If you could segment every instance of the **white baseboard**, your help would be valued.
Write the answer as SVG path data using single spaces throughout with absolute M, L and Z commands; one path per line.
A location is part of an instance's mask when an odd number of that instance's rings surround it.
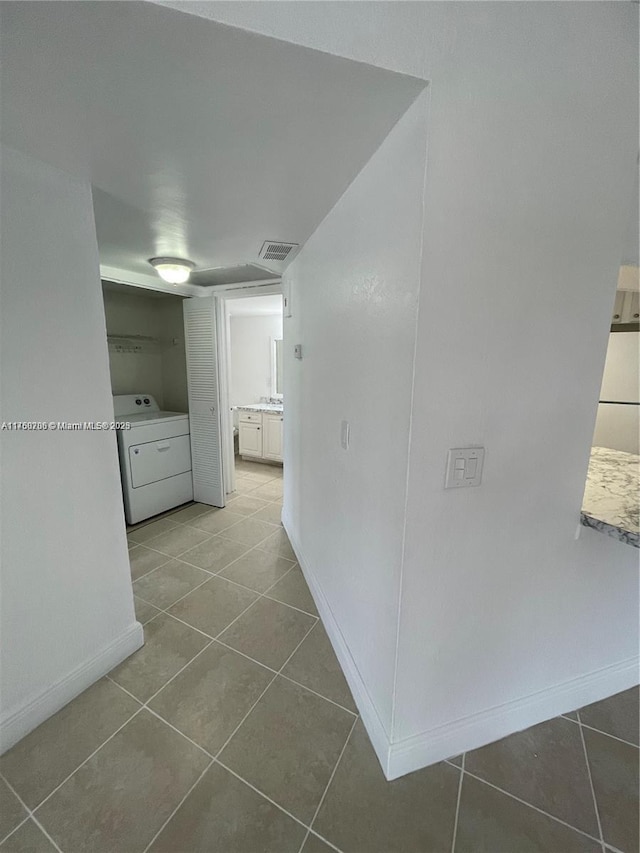
M 532 726 L 635 686 L 638 682 L 640 658 L 635 657 L 502 705 L 441 726 L 404 740 L 390 744 L 387 779 L 391 780 L 421 768 L 466 751 L 475 749 Z
M 467 751 L 478 748 L 514 733 L 615 694 L 638 684 L 640 657 L 632 658 L 490 709 L 451 722 L 400 741 L 392 742 L 378 714 L 333 614 L 314 573 L 294 535 L 287 514 L 283 512 L 282 520 L 326 630 L 350 688 L 386 778 L 392 780 L 414 771 Z
M 389 737 L 375 707 L 360 673 L 342 634 L 327 600 L 317 580 L 309 563 L 305 558 L 299 543 L 292 533 L 292 526 L 283 510 L 282 522 L 288 535 L 306 581 L 310 589 L 323 624 L 340 664 L 378 759 L 386 776 L 390 744 Z
M 21 707 L 13 711 L 0 721 L 0 755 L 9 749 L 17 742 L 115 667 L 143 645 L 144 641 L 143 629 L 140 623 L 134 622 L 127 630 L 105 648 Z

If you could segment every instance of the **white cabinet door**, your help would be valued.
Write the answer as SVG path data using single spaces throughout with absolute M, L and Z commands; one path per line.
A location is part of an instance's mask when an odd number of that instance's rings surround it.
M 183 299 L 191 447 L 194 500 L 221 508 L 225 505 L 222 473 L 216 331 L 214 297 L 195 297 Z
M 283 457 L 283 415 L 263 415 L 263 422 L 264 427 L 263 434 L 263 454 L 264 458 L 273 460 L 282 461 Z
M 241 456 L 263 457 L 263 436 L 262 429 L 260 424 L 241 421 L 239 424 L 239 452 Z

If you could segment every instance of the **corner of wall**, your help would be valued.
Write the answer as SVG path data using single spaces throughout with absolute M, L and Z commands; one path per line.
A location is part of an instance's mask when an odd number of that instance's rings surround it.
M 123 633 L 94 656 L 84 662 L 62 678 L 45 688 L 42 692 L 25 704 L 7 714 L 0 722 L 0 756 L 25 736 L 126 659 L 144 644 L 143 626 L 137 620 Z
M 297 559 L 318 610 L 322 622 L 348 684 L 386 779 L 394 778 L 389 775 L 392 746 L 390 739 L 340 629 L 328 602 L 310 565 L 302 553 L 300 545 L 292 531 L 292 524 L 283 510 L 282 523 L 290 540 Z

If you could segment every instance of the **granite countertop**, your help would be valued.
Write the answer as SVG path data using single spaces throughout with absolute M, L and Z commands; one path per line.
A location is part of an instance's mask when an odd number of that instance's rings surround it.
M 581 524 L 597 530 L 635 547 L 640 547 L 640 456 L 607 448 L 593 447 L 589 467 L 581 515 Z
M 283 404 L 265 403 L 255 403 L 255 404 L 236 406 L 236 410 L 241 411 L 246 411 L 260 413 L 268 413 L 283 414 Z

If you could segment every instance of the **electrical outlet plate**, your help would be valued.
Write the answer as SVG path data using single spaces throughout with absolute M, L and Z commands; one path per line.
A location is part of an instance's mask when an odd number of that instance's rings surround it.
M 480 485 L 481 483 L 485 449 L 481 447 L 451 448 L 448 453 L 446 475 L 445 488 L 461 488 Z

